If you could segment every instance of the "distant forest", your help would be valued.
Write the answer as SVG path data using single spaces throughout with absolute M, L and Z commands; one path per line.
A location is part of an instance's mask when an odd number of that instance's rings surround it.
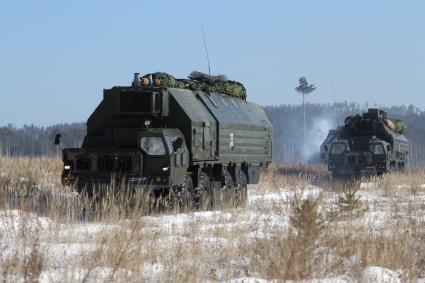
M 307 150 L 303 151 L 303 110 L 301 105 L 291 105 L 265 106 L 264 109 L 274 127 L 273 158 L 275 162 L 293 163 L 307 161 L 316 162 L 320 144 L 326 136 L 329 129 L 343 124 L 345 117 L 366 111 L 369 106 L 346 102 L 331 104 L 306 104 L 307 122 L 306 138 L 307 142 Z M 17 128 L 10 124 L 6 126 L 0 127 L 0 155 L 15 156 L 27 156 L 56 155 L 57 149 L 54 143 L 54 138 L 57 133 L 62 133 L 62 147 L 80 147 L 86 131 L 85 123 L 80 123 L 58 124 L 47 127 L 40 127 L 32 125 L 26 125 L 21 128 Z M 384 107 L 382 109 L 388 112 L 391 118 L 400 119 L 406 122 L 407 128 L 406 135 L 410 143 L 410 165 L 415 166 L 425 166 L 425 112 L 411 105 L 409 106 L 396 106 L 388 108 Z
M 40 127 L 32 125 L 25 125 L 21 128 L 17 128 L 10 124 L 6 126 L 0 127 L 0 156 L 31 156 L 52 155 L 56 155 L 57 151 L 57 148 L 54 144 L 55 134 L 60 133 L 62 137 L 61 141 L 63 147 L 80 147 L 86 131 L 86 124 L 82 122 L 80 123 L 58 124 L 47 127 Z

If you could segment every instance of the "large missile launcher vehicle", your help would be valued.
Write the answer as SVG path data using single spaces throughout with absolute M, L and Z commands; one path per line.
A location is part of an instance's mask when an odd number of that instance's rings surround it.
M 337 138 L 331 143 L 328 156 L 328 168 L 334 177 L 351 178 L 373 175 L 379 175 L 389 171 L 404 170 L 408 164 L 408 142 L 404 134 L 405 128 L 404 123 L 398 120 L 393 120 L 389 118 L 386 112 L 378 109 L 368 109 L 368 112 L 361 114 L 363 115 L 350 116 L 345 119 L 345 125 L 336 130 Z
M 206 75 L 188 80 L 177 80 L 164 73 L 156 73 L 141 77 L 136 73 L 131 86 L 117 86 L 103 90 L 103 99 L 87 121 L 87 132 L 81 148 L 64 148 L 63 153 L 63 166 L 62 183 L 70 185 L 74 185 L 79 192 L 86 190 L 90 193 L 112 183 L 118 183 L 138 189 L 149 190 L 149 194 L 157 199 L 167 199 L 170 195 L 179 196 L 181 202 L 189 207 L 205 204 L 205 208 L 220 206 L 222 200 L 233 200 L 233 205 L 243 203 L 247 196 L 247 184 L 258 184 L 261 169 L 271 163 L 272 153 L 272 126 L 260 105 L 245 101 L 245 93 L 231 92 L 235 85 L 239 91 L 245 91 L 242 85 L 236 82 L 220 80 L 219 85 L 231 90 L 226 95 L 208 91 L 208 86 L 214 86 L 215 82 Z M 173 83 L 171 88 L 170 77 Z

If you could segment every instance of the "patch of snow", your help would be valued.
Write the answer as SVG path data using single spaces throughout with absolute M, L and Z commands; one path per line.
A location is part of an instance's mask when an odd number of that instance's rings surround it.
M 27 182 L 30 180 L 26 177 L 20 177 L 19 180 L 19 182 Z
M 145 263 L 142 267 L 142 269 L 143 273 L 153 275 L 158 274 L 164 271 L 165 269 L 164 265 L 160 263 L 156 262 L 151 262 L 153 263 Z
M 367 266 L 362 272 L 360 280 L 362 282 L 368 283 L 371 282 L 377 282 L 396 283 L 401 282 L 400 278 L 396 272 L 386 268 L 375 266 Z
M 269 280 L 253 277 L 245 277 L 241 278 L 235 278 L 228 281 L 226 282 L 233 283 L 262 283 L 277 282 L 277 280 Z
M 99 245 L 91 243 L 86 243 L 82 244 L 78 243 L 60 243 L 56 244 L 52 243 L 43 243 L 44 250 L 47 257 L 51 259 L 60 259 L 61 262 L 69 260 L 74 260 L 78 257 L 87 253 L 93 252 L 100 247 Z
M 259 193 L 255 194 L 249 195 L 249 204 L 252 205 L 259 203 L 259 202 L 264 203 L 269 203 L 273 204 L 286 203 L 291 201 L 295 197 L 302 199 L 317 198 L 322 192 L 324 190 L 318 187 L 309 185 L 304 188 L 298 189 L 293 189 L 281 188 L 276 192 Z
M 38 278 L 38 282 L 44 283 L 55 282 L 79 282 L 83 281 L 92 282 L 97 282 L 114 281 L 114 278 L 119 278 L 123 281 L 123 278 L 131 279 L 131 271 L 123 269 L 119 269 L 115 270 L 111 268 L 103 267 L 97 267 L 90 270 L 83 268 L 77 268 L 69 270 L 57 269 L 48 269 L 43 271 Z
M 360 189 L 377 189 L 378 187 L 378 183 L 374 182 L 362 182 L 360 185 Z
M 374 227 L 377 229 L 380 229 L 380 227 L 376 227 L 381 225 L 386 222 L 385 221 L 389 219 L 391 215 L 390 212 L 384 211 L 368 211 L 367 213 L 366 211 L 363 217 L 363 223 L 367 226 Z
M 397 185 L 396 188 L 399 189 L 407 189 L 412 187 L 412 186 L 405 184 L 399 184 L 401 185 Z
M 354 276 L 349 273 L 342 275 L 317 279 L 311 279 L 296 281 L 288 280 L 285 282 L 317 283 L 352 283 L 356 282 L 369 283 L 381 282 L 390 283 L 396 283 L 401 282 L 398 273 L 389 269 L 384 268 L 375 266 L 368 266 L 361 272 L 359 278 L 353 278 Z
M 335 277 L 330 277 L 317 280 L 308 281 L 310 282 L 308 283 L 352 283 L 356 282 L 356 281 L 346 276 L 339 276 Z
M 4 210 L 0 212 L 0 232 L 3 232 L 5 234 L 17 233 L 19 231 L 23 229 L 30 231 L 43 230 L 47 229 L 52 222 L 51 218 L 37 216 L 36 214 L 24 212 L 19 210 Z

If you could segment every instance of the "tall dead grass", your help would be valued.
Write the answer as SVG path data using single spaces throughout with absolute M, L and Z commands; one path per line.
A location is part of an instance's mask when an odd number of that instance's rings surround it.
M 399 270 L 403 280 L 425 277 L 425 205 L 425 170 L 417 170 L 402 174 L 388 174 L 381 177 L 364 180 L 362 186 L 358 183 L 336 183 L 329 180 L 325 167 L 271 165 L 263 175 L 259 185 L 250 187 L 250 201 L 247 207 L 216 212 L 169 213 L 149 215 L 136 202 L 144 197 L 130 201 L 127 194 L 108 194 L 98 203 L 92 203 L 90 199 L 80 197 L 60 184 L 61 162 L 51 158 L 0 158 L 0 279 L 4 281 L 36 281 L 89 282 L 107 281 L 120 282 L 179 282 L 224 281 L 239 277 L 256 277 L 281 281 L 321 278 L 343 274 L 356 278 L 363 268 L 373 265 Z M 354 206 L 342 206 L 340 200 L 353 191 L 359 202 Z M 320 186 L 320 194 L 303 194 Z

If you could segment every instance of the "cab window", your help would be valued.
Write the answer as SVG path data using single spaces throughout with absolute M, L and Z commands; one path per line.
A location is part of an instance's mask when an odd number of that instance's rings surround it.
M 334 143 L 331 148 L 331 154 L 335 155 L 342 154 L 346 149 L 346 145 L 342 143 Z
M 165 155 L 166 154 L 166 150 L 163 141 L 162 137 L 141 137 L 140 143 L 141 149 L 150 155 L 155 156 Z
M 381 155 L 385 154 L 384 148 L 382 144 L 378 143 L 373 143 L 375 144 L 370 144 L 369 147 L 369 151 L 373 153 L 371 154 L 377 155 Z
M 323 143 L 324 144 L 328 144 L 332 142 L 336 137 L 336 133 L 328 133 L 328 135 Z

